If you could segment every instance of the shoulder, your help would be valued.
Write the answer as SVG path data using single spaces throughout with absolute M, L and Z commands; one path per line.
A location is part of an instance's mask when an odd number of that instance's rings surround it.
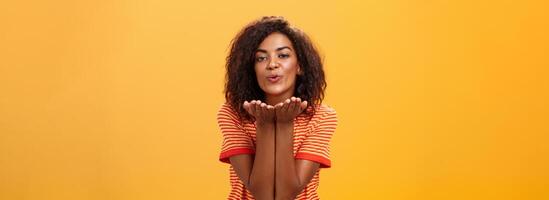
M 336 113 L 336 110 L 332 107 L 328 105 L 324 104 L 320 104 L 322 105 L 317 106 L 317 109 L 316 107 L 317 112 L 322 113 Z
M 333 118 L 337 118 L 337 114 L 335 109 L 329 105 L 321 104 L 322 105 L 318 105 L 315 110 L 315 117 L 317 117 L 320 119 Z
M 314 114 L 310 120 L 311 120 L 312 124 L 321 125 L 319 124 L 332 123 L 337 123 L 337 114 L 335 109 L 328 105 L 322 104 L 317 106 L 316 105 Z
M 315 112 L 310 122 L 312 133 L 318 136 L 324 137 L 324 139 L 328 139 L 334 134 L 335 130 L 338 125 L 338 121 L 336 111 L 334 108 L 327 105 L 319 105 L 315 107 Z
M 238 119 L 238 114 L 234 108 L 229 104 L 227 103 L 223 103 L 220 107 L 217 113 L 217 116 L 218 120 L 226 120 L 237 121 Z

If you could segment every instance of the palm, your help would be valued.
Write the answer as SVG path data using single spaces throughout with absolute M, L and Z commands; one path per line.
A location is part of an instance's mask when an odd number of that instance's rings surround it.
M 273 122 L 275 117 L 275 110 L 273 106 L 265 104 L 258 100 L 252 100 L 251 102 L 245 101 L 243 105 L 245 110 L 257 120 L 255 121 L 262 122 Z
M 307 107 L 307 101 L 302 102 L 300 98 L 298 98 L 292 97 L 292 98 L 285 100 L 285 101 L 274 106 L 277 121 L 280 122 L 291 122 L 297 116 Z

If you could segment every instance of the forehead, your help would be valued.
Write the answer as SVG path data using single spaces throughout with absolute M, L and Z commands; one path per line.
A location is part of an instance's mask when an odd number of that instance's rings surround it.
M 278 32 L 274 32 L 267 36 L 260 44 L 258 48 L 259 49 L 261 49 L 269 51 L 276 51 L 276 49 L 282 47 L 286 46 L 291 48 L 293 50 L 293 46 L 289 38 L 284 34 Z

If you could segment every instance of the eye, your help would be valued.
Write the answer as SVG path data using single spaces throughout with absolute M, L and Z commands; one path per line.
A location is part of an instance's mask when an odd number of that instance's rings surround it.
M 279 54 L 279 58 L 288 58 L 289 56 L 289 54 Z
M 257 56 L 256 58 L 256 62 L 260 62 L 266 60 L 266 57 L 264 56 Z

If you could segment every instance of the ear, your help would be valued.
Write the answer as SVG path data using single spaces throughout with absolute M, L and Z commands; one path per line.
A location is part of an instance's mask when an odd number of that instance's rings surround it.
M 301 70 L 301 68 L 299 64 L 297 67 L 297 75 L 302 75 L 303 73 Z

